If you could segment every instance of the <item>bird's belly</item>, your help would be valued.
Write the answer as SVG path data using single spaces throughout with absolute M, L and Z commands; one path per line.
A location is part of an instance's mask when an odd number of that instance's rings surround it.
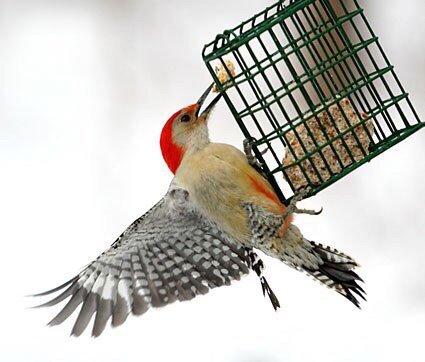
M 246 245 L 251 245 L 252 239 L 252 234 L 250 229 L 246 205 L 250 203 L 264 208 L 270 212 L 280 214 L 284 211 L 283 207 L 265 179 L 254 170 L 247 162 L 243 155 L 228 147 L 212 144 L 212 146 L 186 157 L 183 161 L 176 175 L 176 179 L 180 185 L 188 190 L 190 197 L 199 211 L 238 241 Z M 233 153 L 237 156 L 229 157 Z
M 217 224 L 226 232 L 239 242 L 247 246 L 251 245 L 252 236 L 248 224 L 247 214 L 243 206 L 246 201 L 246 196 L 238 186 L 232 182 L 225 179 L 218 180 L 216 179 L 204 179 L 204 181 L 194 187 L 192 196 L 198 209 L 202 213 L 208 218 Z

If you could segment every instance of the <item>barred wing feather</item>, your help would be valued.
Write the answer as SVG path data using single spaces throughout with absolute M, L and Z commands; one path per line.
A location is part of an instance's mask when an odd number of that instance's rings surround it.
M 239 280 L 241 276 L 248 273 L 244 248 L 234 242 L 214 225 L 195 211 L 191 204 L 189 195 L 184 189 L 172 188 L 164 198 L 148 212 L 129 226 L 113 245 L 73 279 L 53 290 L 37 295 L 42 296 L 57 292 L 61 292 L 58 296 L 40 307 L 53 306 L 69 298 L 68 302 L 49 325 L 58 325 L 65 321 L 81 305 L 80 310 L 72 331 L 73 335 L 78 336 L 83 333 L 95 314 L 92 336 L 100 336 L 110 318 L 114 327 L 124 323 L 130 313 L 141 315 L 151 307 L 161 307 L 174 302 L 189 300 L 200 294 L 205 294 L 212 288 L 230 284 L 232 280 Z

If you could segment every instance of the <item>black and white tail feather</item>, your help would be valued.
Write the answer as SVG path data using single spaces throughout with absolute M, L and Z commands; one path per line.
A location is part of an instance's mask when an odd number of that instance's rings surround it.
M 334 290 L 345 297 L 357 307 L 360 308 L 359 300 L 355 297 L 357 296 L 366 301 L 365 297 L 366 293 L 358 283 L 363 281 L 354 270 L 358 265 L 351 257 L 328 246 L 323 246 L 321 243 L 309 242 L 312 246 L 312 252 L 320 256 L 322 262 L 316 270 L 312 269 L 304 268 L 305 271 L 315 279 L 321 283 Z
M 353 271 L 358 265 L 351 257 L 332 248 L 305 239 L 296 225 L 291 224 L 282 239 L 279 235 L 279 230 L 283 223 L 284 217 L 273 214 L 260 207 L 250 204 L 246 204 L 245 208 L 249 217 L 254 246 L 269 255 L 279 259 L 297 270 L 305 272 L 321 283 L 337 292 L 345 297 L 356 306 L 360 308 L 358 297 L 365 300 L 365 292 L 358 283 L 362 279 Z

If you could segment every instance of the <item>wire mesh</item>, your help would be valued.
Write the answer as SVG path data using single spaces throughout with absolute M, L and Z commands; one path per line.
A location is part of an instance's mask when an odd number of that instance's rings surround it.
M 203 53 L 204 60 L 219 90 L 223 95 L 232 113 L 246 138 L 253 140 L 253 151 L 263 166 L 263 170 L 282 200 L 287 203 L 296 191 L 308 186 L 314 195 L 423 127 L 408 97 L 357 0 L 296 0 L 292 1 L 280 1 L 240 25 L 217 36 L 215 40 L 205 46 Z M 224 84 L 220 83 L 216 73 L 217 66 L 227 70 L 230 80 Z M 229 61 L 235 65 L 235 75 L 228 68 Z M 265 147 L 269 150 L 263 157 L 261 149 Z

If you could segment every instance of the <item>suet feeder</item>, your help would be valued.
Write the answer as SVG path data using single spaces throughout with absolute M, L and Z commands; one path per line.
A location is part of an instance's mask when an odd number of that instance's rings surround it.
M 217 36 L 214 41 L 206 45 L 203 51 L 203 58 L 216 84 L 245 137 L 252 140 L 254 154 L 262 164 L 263 170 L 285 204 L 300 188 L 309 187 L 309 196 L 314 195 L 422 128 L 425 124 L 421 122 L 395 72 L 357 0 L 294 0 L 278 2 L 240 25 Z M 229 73 L 229 80 L 222 84 L 217 73 L 217 67 L 224 69 Z M 229 64 L 233 64 L 235 69 L 228 70 Z

